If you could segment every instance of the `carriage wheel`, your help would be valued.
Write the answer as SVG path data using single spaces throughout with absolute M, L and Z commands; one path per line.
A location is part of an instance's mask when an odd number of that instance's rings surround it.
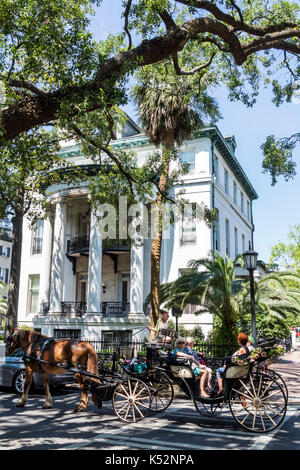
M 139 421 L 147 416 L 150 410 L 151 402 L 151 393 L 147 385 L 139 379 L 129 378 L 127 380 L 118 384 L 114 391 L 112 399 L 112 405 L 115 413 L 120 420 L 130 423 Z
M 151 392 L 152 399 L 150 409 L 154 412 L 160 412 L 165 410 L 169 407 L 173 400 L 174 396 L 174 391 L 172 383 L 168 376 L 163 372 L 156 371 L 153 373 L 147 375 L 147 383 L 149 388 Z
M 232 386 L 229 397 L 229 404 L 231 412 L 235 420 L 244 428 L 253 432 L 262 433 L 270 431 L 276 428 L 282 421 L 286 415 L 287 402 L 285 393 L 278 381 L 266 374 L 260 373 L 255 373 L 246 378 L 240 378 L 235 380 Z
M 271 369 L 266 369 L 265 373 L 267 374 L 274 379 L 281 385 L 286 396 L 287 402 L 288 400 L 288 389 L 286 384 L 281 375 Z

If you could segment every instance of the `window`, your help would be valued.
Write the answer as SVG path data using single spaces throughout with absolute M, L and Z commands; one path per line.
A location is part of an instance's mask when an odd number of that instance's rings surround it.
M 237 204 L 237 186 L 236 182 L 233 182 L 233 199 L 235 204 Z
M 245 237 L 246 236 L 242 235 L 242 253 L 245 253 Z
M 32 254 L 40 254 L 42 251 L 43 233 L 44 221 L 39 219 L 36 223 L 35 230 L 34 228 L 32 239 Z
M 248 200 L 247 203 L 247 219 L 250 220 L 250 204 Z
M 11 248 L 7 246 L 0 245 L 0 256 L 7 257 L 9 258 L 10 256 L 10 252 Z
M 238 256 L 239 253 L 238 248 L 238 231 L 236 227 L 234 229 L 235 246 L 235 257 Z
M 189 165 L 189 174 L 194 174 L 195 172 L 195 151 L 193 150 L 189 150 L 191 151 L 184 151 L 179 153 L 179 157 L 182 163 L 188 163 Z
M 39 310 L 39 293 L 40 275 L 35 274 L 33 275 L 29 275 L 29 280 L 28 301 L 28 313 L 37 313 Z
M 244 215 L 244 196 L 242 192 L 241 193 L 241 211 Z
M 214 238 L 214 242 L 215 244 L 214 249 L 219 252 L 220 250 L 220 230 L 219 215 L 219 211 L 220 210 L 216 209 L 217 217 L 217 219 L 215 223 L 214 230 L 215 234 Z
M 230 258 L 230 226 L 229 221 L 227 218 L 225 221 L 226 240 L 226 253 Z
M 214 168 L 215 180 L 217 184 L 219 181 L 219 162 L 217 157 L 215 157 L 214 164 Z
M 228 194 L 228 172 L 225 168 L 224 173 L 224 186 L 226 194 Z
M 68 338 L 73 339 L 80 339 L 81 337 L 81 330 L 79 329 L 54 329 L 53 331 L 54 335 L 53 335 L 55 339 L 64 339 Z
M 184 209 L 184 213 L 182 221 L 182 237 L 181 241 L 182 245 L 187 244 L 192 244 L 196 243 L 196 203 L 193 203 L 189 204 L 185 204 Z
M 6 284 L 8 283 L 8 281 L 9 269 L 7 268 L 0 268 L 0 280 Z
M 104 344 L 115 343 L 128 342 L 132 341 L 132 330 L 115 330 L 113 331 L 103 331 L 102 336 L 102 340 Z

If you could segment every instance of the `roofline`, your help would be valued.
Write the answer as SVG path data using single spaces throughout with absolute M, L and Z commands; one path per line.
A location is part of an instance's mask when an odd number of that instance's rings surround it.
M 190 139 L 187 141 L 191 141 L 197 138 L 206 136 L 215 141 L 217 147 L 219 151 L 225 159 L 226 162 L 231 170 L 239 180 L 248 196 L 252 200 L 258 199 L 258 195 L 249 180 L 237 159 L 234 153 L 217 126 L 205 126 L 196 134 Z M 143 146 L 152 145 L 149 138 L 145 134 L 141 133 L 135 135 L 114 140 L 111 144 L 112 147 L 116 149 L 134 148 Z M 69 150 L 62 150 L 59 154 L 64 157 L 74 157 L 82 154 L 79 144 L 69 148 Z M 134 121 L 129 118 L 135 125 Z
M 243 169 L 237 159 L 234 153 L 216 125 L 211 127 L 207 127 L 201 130 L 199 134 L 207 134 L 211 139 L 215 141 L 217 147 L 221 154 L 224 156 L 227 163 L 232 171 L 237 177 L 241 183 L 251 200 L 258 199 L 258 195 L 250 182 Z

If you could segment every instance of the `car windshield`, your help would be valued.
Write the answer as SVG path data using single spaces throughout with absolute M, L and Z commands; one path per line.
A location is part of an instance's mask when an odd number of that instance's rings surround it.
M 24 356 L 24 351 L 21 349 L 19 349 L 9 354 L 8 357 L 20 357 Z

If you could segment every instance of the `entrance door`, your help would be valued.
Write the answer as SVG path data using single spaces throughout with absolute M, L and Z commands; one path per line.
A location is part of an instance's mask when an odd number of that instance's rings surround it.
M 129 274 L 125 273 L 126 274 L 121 274 L 119 281 L 119 302 L 123 302 L 122 303 L 125 307 L 128 302 L 129 304 L 130 299 L 130 295 L 129 291 L 130 287 L 130 279 Z
M 78 273 L 77 288 L 76 302 L 86 302 L 87 300 L 87 294 L 88 278 L 87 280 L 88 274 L 86 273 Z

